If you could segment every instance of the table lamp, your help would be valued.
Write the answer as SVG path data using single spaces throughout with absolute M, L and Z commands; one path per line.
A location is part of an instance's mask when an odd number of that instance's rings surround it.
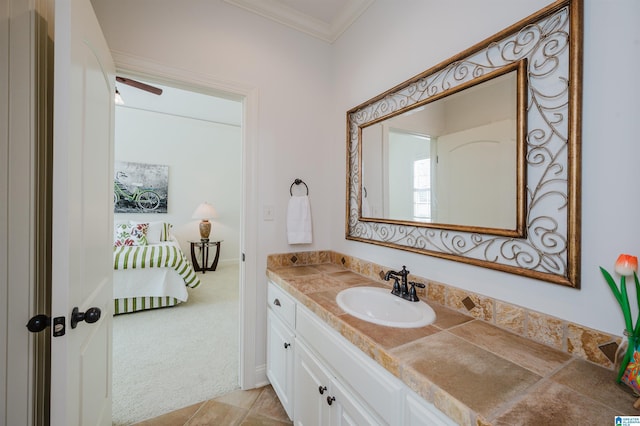
M 201 241 L 208 241 L 211 229 L 211 222 L 209 222 L 209 219 L 217 217 L 217 213 L 213 206 L 212 206 L 206 202 L 204 202 L 197 207 L 192 216 L 193 219 L 201 219 L 199 226 Z

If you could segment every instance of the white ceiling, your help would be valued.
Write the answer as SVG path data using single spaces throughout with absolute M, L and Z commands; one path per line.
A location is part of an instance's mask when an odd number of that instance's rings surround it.
M 329 43 L 333 43 L 375 0 L 223 0 L 226 2 L 237 6 L 325 41 Z
M 334 42 L 375 0 L 224 0 L 224 1 L 330 43 Z M 241 125 L 242 109 L 242 102 L 230 100 L 142 81 L 165 90 L 160 97 L 120 83 L 115 84 L 126 104 L 118 107 L 140 109 L 235 125 Z

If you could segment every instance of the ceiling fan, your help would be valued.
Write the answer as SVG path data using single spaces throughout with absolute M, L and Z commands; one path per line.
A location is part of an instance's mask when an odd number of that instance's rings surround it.
M 144 91 L 146 91 L 156 95 L 161 95 L 163 92 L 163 90 L 157 87 L 152 86 L 135 80 L 119 76 L 116 76 L 116 81 L 120 83 L 128 85 Z

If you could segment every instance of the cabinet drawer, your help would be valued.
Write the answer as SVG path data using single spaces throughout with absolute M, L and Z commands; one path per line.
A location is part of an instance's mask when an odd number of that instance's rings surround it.
M 268 285 L 268 290 L 267 299 L 268 307 L 286 324 L 293 329 L 295 328 L 295 317 L 296 313 L 295 308 L 295 300 L 275 284 L 269 280 Z
M 335 331 L 327 326 L 313 314 L 303 307 L 298 306 L 296 331 L 296 335 L 317 352 L 334 371 L 339 379 L 348 384 L 359 397 L 376 410 L 377 414 L 390 424 L 394 424 L 402 415 L 401 409 L 403 396 L 402 392 L 403 386 L 400 381 Z

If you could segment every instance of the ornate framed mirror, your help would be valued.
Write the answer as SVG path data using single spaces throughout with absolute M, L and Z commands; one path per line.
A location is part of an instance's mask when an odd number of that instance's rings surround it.
M 347 112 L 347 191 L 346 238 L 463 262 L 579 288 L 580 236 L 580 167 L 582 12 L 582 0 L 558 1 L 487 39 Z

